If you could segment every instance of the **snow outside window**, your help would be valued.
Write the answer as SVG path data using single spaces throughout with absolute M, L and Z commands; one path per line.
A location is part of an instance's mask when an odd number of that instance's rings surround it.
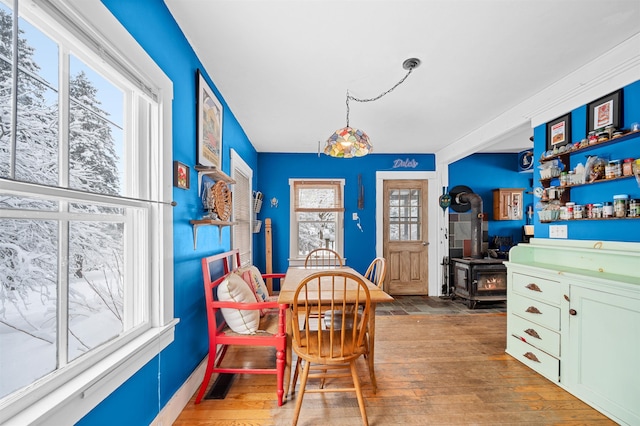
M 299 180 L 291 179 L 289 182 L 290 186 L 292 211 L 291 212 L 290 245 L 291 249 L 290 258 L 292 262 L 304 260 L 307 254 L 313 250 L 321 247 L 333 249 L 343 256 L 343 219 L 344 215 L 343 198 L 344 180 Z
M 152 170 L 170 170 L 162 118 L 168 111 L 153 80 L 143 84 L 137 70 L 111 58 L 110 48 L 86 22 L 73 21 L 78 9 L 105 25 L 116 25 L 113 17 L 97 0 L 39 1 L 37 5 L 24 1 L 0 4 L 0 423 L 6 420 L 26 424 L 46 416 L 52 425 L 76 421 L 128 376 L 117 371 L 127 363 L 122 354 L 137 352 L 155 340 L 155 347 L 137 362 L 152 358 L 173 337 L 158 345 L 162 331 L 172 327 L 172 301 L 161 297 L 172 284 L 172 267 L 161 262 L 171 255 L 171 228 L 161 224 L 171 218 L 171 207 L 161 201 L 171 199 L 162 186 L 163 178 Z M 73 406 L 58 418 L 47 415 L 53 404 Z M 115 378 L 109 386 L 95 385 L 96 379 Z M 62 385 L 66 385 L 68 395 L 60 394 Z

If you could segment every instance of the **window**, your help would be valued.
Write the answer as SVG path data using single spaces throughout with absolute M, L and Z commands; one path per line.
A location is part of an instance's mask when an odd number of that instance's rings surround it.
M 231 159 L 232 179 L 236 181 L 233 185 L 233 221 L 235 224 L 232 228 L 232 242 L 233 248 L 239 249 L 241 266 L 253 264 L 252 250 L 252 170 L 242 159 L 233 148 L 231 151 Z
M 292 210 L 291 215 L 290 245 L 291 249 L 290 258 L 294 265 L 296 260 L 303 260 L 309 252 L 316 248 L 324 247 L 333 249 L 343 256 L 343 221 L 344 217 L 343 196 L 344 180 L 295 180 L 291 179 L 290 184 Z
M 170 117 L 170 95 L 173 87 L 166 77 L 98 0 L 75 0 L 20 2 L 0 3 L 0 314 L 0 423 L 9 419 L 24 424 L 46 420 L 51 423 L 74 423 L 172 340 L 173 308 L 171 297 L 164 297 L 173 287 L 173 267 L 162 261 L 172 255 L 171 224 L 170 190 L 165 189 L 164 178 L 151 170 L 170 170 L 170 139 L 162 116 Z M 120 41 L 118 53 L 97 34 L 109 34 Z M 128 63 L 120 54 L 135 59 Z

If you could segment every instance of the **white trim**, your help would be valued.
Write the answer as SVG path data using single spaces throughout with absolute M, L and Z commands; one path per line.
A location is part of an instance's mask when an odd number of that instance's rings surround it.
M 69 12 L 68 17 L 103 41 L 104 49 L 119 59 L 121 64 L 135 71 L 143 81 L 153 86 L 152 95 L 159 103 L 149 111 L 150 151 L 144 161 L 150 176 L 150 193 L 132 194 L 142 198 L 167 202 L 151 206 L 148 220 L 149 224 L 143 232 L 149 239 L 149 251 L 140 255 L 149 260 L 147 271 L 151 292 L 143 309 L 149 309 L 151 328 L 134 337 L 122 347 L 75 374 L 72 378 L 55 381 L 55 377 L 47 383 L 56 387 L 48 392 L 20 394 L 0 410 L 0 423 L 9 425 L 74 424 L 151 360 L 173 341 L 175 326 L 179 320 L 173 318 L 173 210 L 168 203 L 172 198 L 172 175 L 163 171 L 171 170 L 172 150 L 172 108 L 173 86 L 171 81 L 103 4 L 98 0 L 57 0 L 55 6 Z M 39 4 L 47 11 L 47 2 L 35 1 L 25 1 L 20 4 L 37 12 Z M 101 35 L 108 34 L 108 38 Z
M 165 426 L 172 425 L 177 419 L 181 413 L 188 404 L 195 393 L 199 388 L 204 377 L 206 367 L 208 360 L 208 355 L 203 360 L 179 389 L 162 409 L 155 419 L 151 422 L 150 426 Z
M 403 179 L 412 180 L 428 180 L 428 244 L 429 271 L 428 276 L 428 294 L 431 296 L 436 296 L 441 294 L 440 278 L 440 272 L 441 268 L 438 261 L 438 243 L 440 234 L 438 230 L 441 225 L 442 218 L 439 212 L 439 208 L 438 199 L 439 195 L 438 174 L 433 171 L 378 171 L 376 174 L 376 256 L 383 256 L 383 222 L 384 210 L 383 212 L 384 199 L 383 182 L 386 180 L 399 180 Z
M 290 237 L 289 254 L 289 267 L 303 266 L 305 259 L 297 256 L 298 248 L 298 243 L 297 241 L 298 235 L 296 227 L 297 221 L 295 220 L 294 203 L 295 198 L 294 187 L 294 183 L 298 181 L 323 183 L 328 182 L 338 182 L 341 186 L 341 204 L 344 208 L 345 186 L 346 179 L 342 178 L 289 178 L 290 193 L 289 197 L 290 203 L 290 228 L 289 233 Z M 345 211 L 337 212 L 337 217 L 335 245 L 335 251 L 340 254 L 345 262 L 344 251 L 344 221 Z
M 236 181 L 236 185 L 238 181 L 235 175 L 236 171 L 237 171 L 247 176 L 249 183 L 247 194 L 249 198 L 248 202 L 249 208 L 249 249 L 250 259 L 253 259 L 253 226 L 254 210 L 252 194 L 253 184 L 253 171 L 250 167 L 234 149 L 230 149 L 231 173 L 231 178 Z M 236 222 L 236 226 L 232 227 L 231 243 L 233 248 L 238 248 L 235 240 L 236 236 L 235 230 L 240 222 L 234 216 L 233 221 Z
M 622 43 L 563 78 L 459 139 L 448 143 L 446 147 L 435 153 L 439 162 L 448 164 L 481 150 L 487 146 L 493 145 L 495 141 L 524 125 L 528 125 L 533 128 L 624 86 L 637 81 L 640 74 L 640 32 Z

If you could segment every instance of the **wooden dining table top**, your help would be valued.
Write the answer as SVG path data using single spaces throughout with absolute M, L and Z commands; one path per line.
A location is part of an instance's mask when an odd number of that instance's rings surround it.
M 278 302 L 282 304 L 293 304 L 295 292 L 302 280 L 311 275 L 320 272 L 330 272 L 335 271 L 351 273 L 358 276 L 363 279 L 369 290 L 371 303 L 391 302 L 395 299 L 352 268 L 344 266 L 333 268 L 317 268 L 291 267 L 287 270 L 286 275 L 282 283 L 278 298 Z M 353 299 L 356 299 L 355 291 L 357 287 L 355 282 L 352 282 L 353 286 Z M 349 281 L 347 281 L 347 288 L 349 288 Z

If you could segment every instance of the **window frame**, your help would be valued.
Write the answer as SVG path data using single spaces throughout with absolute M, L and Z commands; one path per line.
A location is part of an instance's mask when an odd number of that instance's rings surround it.
M 179 322 L 173 316 L 173 225 L 171 173 L 158 173 L 157 170 L 171 170 L 172 150 L 172 107 L 173 85 L 171 81 L 106 7 L 98 0 L 56 0 L 36 0 L 19 2 L 19 14 L 38 26 L 55 26 L 57 35 L 63 37 L 81 52 L 81 59 L 104 60 L 119 74 L 153 99 L 147 111 L 134 101 L 130 101 L 128 106 L 138 119 L 136 123 L 129 122 L 130 133 L 124 138 L 148 138 L 148 150 L 125 167 L 139 171 L 135 176 L 141 178 L 137 188 L 149 188 L 129 194 L 144 201 L 130 199 L 131 205 L 143 205 L 146 212 L 145 229 L 140 232 L 147 242 L 141 251 L 132 254 L 138 262 L 147 262 L 144 305 L 148 308 L 148 321 L 113 344 L 108 343 L 69 366 L 63 371 L 57 371 L 5 399 L 0 407 L 0 423 L 30 424 L 34 423 L 73 424 L 79 420 L 173 341 L 175 325 Z M 0 179 L 0 189 L 24 194 L 32 184 Z M 63 199 L 72 195 L 72 189 L 45 187 L 38 190 L 50 196 Z M 97 200 L 107 201 L 109 197 L 95 194 Z M 101 34 L 109 34 L 109 40 L 105 39 Z M 143 200 L 159 201 L 149 203 Z
M 340 206 L 332 210 L 336 213 L 336 226 L 335 245 L 334 249 L 345 261 L 344 252 L 344 193 L 345 179 L 308 179 L 294 178 L 289 179 L 290 193 L 290 243 L 289 266 L 303 266 L 306 257 L 298 254 L 298 243 L 299 239 L 298 232 L 298 222 L 295 203 L 296 197 L 295 190 L 296 184 L 323 184 L 321 185 L 334 184 L 339 185 L 340 191 L 339 198 Z
M 232 228 L 232 247 L 240 249 L 241 261 L 241 266 L 247 266 L 253 263 L 253 221 L 254 215 L 252 191 L 252 187 L 253 171 L 250 167 L 233 148 L 230 152 L 231 166 L 231 177 L 235 182 L 232 187 L 233 197 L 233 219 L 234 225 Z M 249 185 L 247 189 L 247 200 L 245 200 L 248 206 L 248 218 L 238 217 L 238 211 L 236 208 L 240 205 L 239 198 L 236 193 L 238 184 L 238 174 L 242 174 L 248 179 Z M 248 241 L 243 242 L 239 241 L 241 233 L 239 229 L 246 226 L 248 230 Z M 245 256 L 245 250 L 248 246 L 248 251 Z

